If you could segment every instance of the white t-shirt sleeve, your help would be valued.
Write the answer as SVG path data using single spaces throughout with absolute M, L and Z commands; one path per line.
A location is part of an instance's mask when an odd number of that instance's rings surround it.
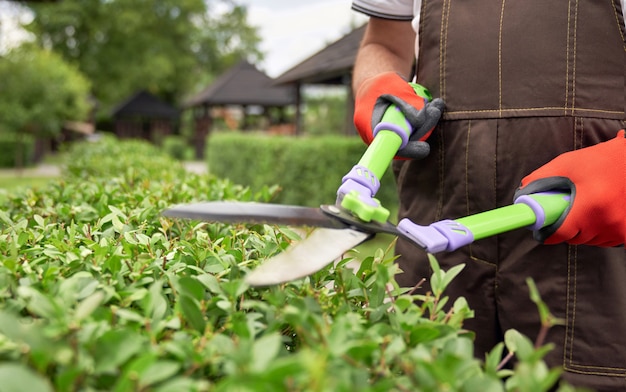
M 411 21 L 414 17 L 414 0 L 352 0 L 352 9 L 370 16 L 386 19 Z

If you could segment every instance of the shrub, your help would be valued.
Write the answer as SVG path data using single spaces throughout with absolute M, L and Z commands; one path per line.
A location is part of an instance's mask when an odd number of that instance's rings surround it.
M 0 168 L 11 168 L 16 167 L 18 158 L 17 153 L 21 151 L 21 156 L 25 158 L 23 165 L 29 165 L 33 163 L 32 160 L 34 145 L 31 137 L 25 135 L 21 141 L 15 140 L 15 136 L 5 137 L 7 136 L 0 137 Z
M 185 137 L 177 135 L 169 135 L 164 138 L 163 143 L 163 149 L 172 157 L 178 160 L 185 160 L 194 154 L 193 153 L 192 148 L 188 146 Z
M 25 190 L 0 205 L 0 375 L 3 387 L 32 391 L 276 391 L 438 391 L 543 391 L 556 382 L 558 370 L 548 370 L 541 359 L 549 347 L 534 349 L 532 343 L 514 331 L 508 331 L 506 345 L 520 360 L 513 372 L 499 369 L 504 347 L 500 343 L 483 363 L 474 358 L 471 336 L 462 331 L 463 320 L 472 314 L 463 298 L 449 305 L 443 291 L 463 266 L 442 272 L 433 258 L 432 295 L 418 296 L 396 285 L 393 277 L 397 270 L 392 258 L 380 250 L 365 259 L 355 271 L 348 267 L 349 257 L 303 280 L 268 288 L 249 288 L 242 279 L 249 270 L 299 239 L 288 227 L 172 220 L 159 215 L 170 205 L 201 200 L 266 201 L 273 195 L 268 187 L 257 193 L 226 180 L 206 175 L 182 174 L 178 165 L 167 156 L 135 142 L 108 142 L 75 146 L 66 176 L 39 190 Z
M 211 173 L 221 178 L 228 178 L 237 183 L 249 186 L 254 189 L 267 184 L 280 185 L 281 191 L 275 201 L 279 203 L 312 206 L 333 203 L 336 197 L 336 191 L 341 184 L 341 180 L 360 159 L 366 147 L 358 137 L 332 136 L 316 137 L 283 137 L 241 133 L 213 134 L 208 142 L 206 155 Z M 386 206 L 396 204 L 397 197 L 393 175 L 389 169 L 381 180 L 381 188 L 376 197 Z

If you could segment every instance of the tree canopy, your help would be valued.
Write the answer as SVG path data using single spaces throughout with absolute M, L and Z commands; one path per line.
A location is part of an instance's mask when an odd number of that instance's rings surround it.
M 54 136 L 60 132 L 64 121 L 71 120 L 85 120 L 91 109 L 89 82 L 75 67 L 69 64 L 60 56 L 52 51 L 43 49 L 31 44 L 25 44 L 0 58 L 0 133 L 4 142 L 9 141 L 15 143 L 15 165 L 20 168 L 26 161 L 24 143 L 28 136 L 43 139 Z
M 84 120 L 89 112 L 89 82 L 76 68 L 65 61 L 57 54 L 48 50 L 43 50 L 31 45 L 24 45 L 0 58 L 0 123 L 0 127 L 15 132 L 25 132 L 33 134 L 54 134 L 60 131 L 62 122 L 68 120 Z
M 111 107 L 139 89 L 145 89 L 174 104 L 196 91 L 217 75 L 243 58 L 254 61 L 261 59 L 262 55 L 257 48 L 260 39 L 255 28 L 247 25 L 247 9 L 234 1 L 224 0 L 99 0 L 93 1 L 66 0 L 54 3 L 29 4 L 34 13 L 34 19 L 26 27 L 35 37 L 37 43 L 60 54 L 64 58 L 75 65 L 86 75 L 93 85 L 93 93 L 103 110 L 107 112 Z

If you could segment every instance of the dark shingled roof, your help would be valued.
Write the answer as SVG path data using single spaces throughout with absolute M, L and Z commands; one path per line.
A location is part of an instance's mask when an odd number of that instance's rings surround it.
M 202 91 L 186 102 L 185 106 L 190 107 L 202 105 L 214 106 L 227 105 L 243 105 L 276 106 L 287 106 L 295 103 L 295 92 L 293 88 L 275 85 L 274 80 L 246 61 L 243 61 L 230 69 Z
M 173 119 L 178 117 L 179 113 L 177 109 L 165 102 L 161 100 L 149 92 L 142 90 L 115 107 L 112 111 L 112 115 L 114 118 L 125 117 L 144 117 L 166 119 Z
M 363 37 L 366 25 L 363 25 L 349 33 L 287 71 L 274 80 L 276 84 L 300 83 L 307 84 L 340 84 L 345 83 L 344 76 L 351 73 L 361 41 Z

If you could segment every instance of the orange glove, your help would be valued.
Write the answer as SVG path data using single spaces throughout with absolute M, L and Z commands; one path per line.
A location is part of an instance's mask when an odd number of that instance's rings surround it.
M 415 93 L 414 88 L 395 72 L 387 72 L 367 79 L 359 88 L 355 97 L 355 104 L 354 123 L 361 137 L 369 145 L 374 138 L 373 129 L 381 120 L 387 108 L 392 104 L 396 105 L 403 114 L 413 130 L 409 139 L 409 143 L 405 148 L 405 155 L 401 149 L 397 155 L 415 158 L 422 158 L 428 154 L 429 146 L 424 142 L 428 137 L 439 120 L 446 104 L 440 99 L 435 99 L 431 102 Z M 425 155 L 421 154 L 425 150 Z
M 626 243 L 626 204 L 624 200 L 626 196 L 626 131 L 620 130 L 614 139 L 589 147 L 562 154 L 533 172 L 522 180 L 520 188 L 515 192 L 515 200 L 518 196 L 551 190 L 565 190 L 570 192 L 572 201 L 570 206 L 554 224 L 534 232 L 535 239 L 550 244 L 565 242 L 572 244 L 582 244 L 598 246 L 616 246 Z

